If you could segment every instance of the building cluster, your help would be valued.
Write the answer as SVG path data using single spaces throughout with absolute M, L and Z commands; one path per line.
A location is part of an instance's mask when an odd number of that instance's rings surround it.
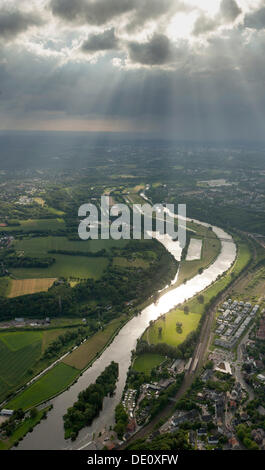
M 217 337 L 214 343 L 216 346 L 220 346 L 226 349 L 233 349 L 236 345 L 241 337 L 248 327 L 258 311 L 259 305 L 252 306 L 251 302 L 246 302 L 228 299 L 228 301 L 223 303 L 222 308 L 219 309 L 220 313 L 217 319 L 217 324 L 216 328 L 215 333 Z

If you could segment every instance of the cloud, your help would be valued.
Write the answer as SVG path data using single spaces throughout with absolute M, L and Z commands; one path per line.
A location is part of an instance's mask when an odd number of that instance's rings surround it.
M 12 39 L 21 33 L 26 31 L 32 26 L 38 26 L 43 23 L 40 17 L 35 13 L 24 13 L 18 10 L 9 10 L 5 8 L 5 9 L 0 10 L 0 37 L 8 40 Z
M 204 14 L 201 14 L 197 19 L 194 25 L 193 32 L 194 35 L 196 36 L 207 33 L 213 31 L 219 26 L 219 22 L 215 19 L 209 17 Z
M 253 12 L 249 13 L 245 15 L 244 24 L 245 27 L 253 29 L 260 30 L 265 28 L 265 7 L 263 7 Z
M 133 10 L 137 7 L 139 0 L 50 0 L 50 7 L 54 15 L 71 22 L 75 21 L 84 24 L 102 25 L 123 14 Z
M 220 14 L 225 21 L 228 22 L 233 22 L 242 12 L 242 11 L 235 0 L 222 0 L 220 7 Z
M 114 27 L 113 29 L 106 30 L 102 33 L 97 34 L 89 36 L 89 38 L 85 41 L 83 43 L 81 47 L 82 51 L 86 53 L 95 53 L 101 51 L 106 51 L 115 50 L 119 48 L 119 40 L 116 36 Z
M 225 25 L 228 23 L 233 23 L 236 19 L 242 12 L 235 0 L 222 0 L 220 6 L 218 13 L 214 17 L 210 17 L 203 13 L 198 17 L 194 25 L 193 34 L 196 36 L 208 33 L 217 30 L 221 26 Z
M 135 63 L 149 66 L 156 65 L 163 65 L 168 64 L 172 61 L 173 57 L 173 52 L 171 43 L 167 36 L 160 34 L 154 34 L 152 38 L 149 41 L 140 43 L 138 42 L 132 41 L 128 43 L 128 51 L 131 62 Z

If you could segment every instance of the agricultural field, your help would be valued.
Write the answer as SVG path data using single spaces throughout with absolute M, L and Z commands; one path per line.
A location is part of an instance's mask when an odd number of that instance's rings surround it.
M 0 400 L 3 399 L 7 392 L 13 390 L 31 377 L 29 370 L 32 369 L 41 355 L 42 349 L 42 332 L 36 332 L 28 332 L 0 333 L 0 355 L 1 359 L 0 364 L 0 381 L 1 385 L 0 390 Z
M 175 347 L 182 343 L 191 332 L 196 330 L 198 326 L 200 319 L 200 315 L 196 313 L 190 313 L 186 314 L 181 310 L 175 309 L 168 313 L 162 318 L 153 323 L 144 334 L 143 339 L 150 344 L 166 343 L 170 345 Z M 176 326 L 177 322 L 182 324 L 182 331 L 180 334 L 177 330 Z
M 1 232 L 18 231 L 24 232 L 39 231 L 56 231 L 65 229 L 65 224 L 63 218 L 58 218 L 54 219 L 37 219 L 19 220 L 20 225 L 16 226 L 1 227 Z
M 136 357 L 133 363 L 133 370 L 137 371 L 138 372 L 144 372 L 148 374 L 150 374 L 151 370 L 156 367 L 160 365 L 165 359 L 165 357 L 161 355 L 157 354 L 152 354 L 146 353 L 148 354 L 142 354 Z
M 90 338 L 83 344 L 64 359 L 63 362 L 68 365 L 80 370 L 84 369 L 94 359 L 97 354 L 99 354 L 111 339 L 115 333 L 127 318 L 123 315 L 109 323 L 103 331 L 98 332 Z
M 38 292 L 44 292 L 48 290 L 53 284 L 56 278 L 45 278 L 43 279 L 33 279 L 11 280 L 10 285 L 8 297 L 11 298 L 24 295 L 32 294 Z
M 103 240 L 73 241 L 67 239 L 67 237 L 51 237 L 25 238 L 22 240 L 18 240 L 14 242 L 13 246 L 17 252 L 23 252 L 25 256 L 32 256 L 34 257 L 47 256 L 47 253 L 52 250 L 58 250 L 86 252 L 90 252 L 95 253 L 103 249 L 109 250 L 114 247 L 121 249 L 127 245 L 128 241 L 126 240 L 122 240 L 116 241 L 111 239 L 107 240 Z
M 61 278 L 59 277 L 84 279 L 88 278 L 99 279 L 108 265 L 108 259 L 99 257 L 97 258 L 93 258 L 78 256 L 59 255 L 52 255 L 56 260 L 54 264 L 46 268 L 12 268 L 12 274 L 19 279 L 38 278 Z
M 49 329 L 41 331 L 26 331 L 4 332 L 0 332 L 0 355 L 1 359 L 0 364 L 0 402 L 6 395 L 6 394 L 14 390 L 24 383 L 30 380 L 33 375 L 39 371 L 38 361 L 43 353 L 52 341 L 54 341 L 59 335 L 63 334 L 68 330 L 57 328 L 55 329 Z M 42 368 L 45 368 L 46 364 L 42 363 Z
M 59 363 L 24 391 L 7 404 L 8 409 L 17 409 L 21 408 L 25 410 L 35 406 L 57 394 L 72 383 L 79 374 L 78 370 L 63 363 Z

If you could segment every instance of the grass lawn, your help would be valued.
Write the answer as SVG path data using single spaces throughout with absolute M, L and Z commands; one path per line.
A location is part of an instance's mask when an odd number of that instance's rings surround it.
M 4 441 L 0 441 L 0 450 L 8 450 L 12 448 L 16 442 L 17 442 L 26 436 L 26 434 L 40 422 L 45 414 L 49 409 L 49 407 L 48 407 L 41 410 L 37 413 L 36 417 L 31 419 L 30 417 L 26 418 L 17 428 L 10 438 Z
M 136 357 L 133 364 L 133 370 L 134 370 L 138 372 L 145 372 L 146 374 L 150 374 L 151 370 L 159 365 L 164 361 L 165 357 L 161 355 L 157 354 L 150 354 L 146 353 L 148 354 L 142 354 Z
M 93 258 L 78 256 L 56 255 L 49 255 L 56 259 L 56 262 L 52 265 L 46 268 L 12 268 L 12 274 L 21 279 L 36 278 L 58 278 L 58 277 L 87 279 L 88 278 L 99 279 L 108 265 L 108 258 Z
M 81 370 L 88 366 L 89 363 L 94 359 L 97 354 L 99 354 L 106 345 L 110 340 L 118 328 L 119 328 L 126 318 L 124 315 L 110 322 L 110 323 L 104 330 L 97 333 L 90 338 L 82 345 L 63 360 L 64 363 L 77 369 Z
M 24 295 L 31 294 L 38 292 L 44 292 L 48 290 L 53 284 L 56 278 L 47 278 L 42 279 L 33 279 L 11 280 L 10 283 L 10 287 L 8 297 L 11 298 Z
M 161 319 L 157 320 L 144 334 L 143 339 L 147 341 L 150 344 L 166 343 L 170 345 L 175 347 L 182 343 L 186 338 L 188 334 L 196 329 L 199 323 L 200 319 L 200 315 L 194 313 L 190 313 L 187 315 L 181 310 L 175 309 L 165 315 L 165 320 Z M 176 322 L 182 323 L 182 333 L 178 333 L 176 330 Z M 162 328 L 162 332 L 163 333 L 159 334 L 159 328 Z
M 25 410 L 37 405 L 42 402 L 47 400 L 61 391 L 73 382 L 74 380 L 79 374 L 78 370 L 63 363 L 59 363 L 28 388 L 12 400 L 6 405 L 8 409 L 17 409 L 21 408 Z

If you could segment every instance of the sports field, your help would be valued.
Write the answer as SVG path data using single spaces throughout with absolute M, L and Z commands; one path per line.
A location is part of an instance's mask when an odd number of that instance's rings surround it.
M 148 374 L 150 374 L 151 370 L 159 365 L 164 361 L 165 357 L 161 355 L 157 354 L 150 354 L 146 353 L 148 354 L 142 354 L 136 357 L 133 364 L 133 370 L 137 371 L 138 372 L 144 372 Z
M 10 409 L 17 409 L 21 408 L 25 410 L 47 400 L 61 391 L 74 381 L 75 378 L 79 375 L 79 371 L 63 363 L 59 363 L 28 388 L 12 400 L 6 405 Z
M 31 279 L 15 280 L 11 280 L 10 283 L 10 287 L 8 297 L 12 298 L 15 297 L 24 295 L 31 294 L 38 292 L 43 292 L 48 291 L 48 290 L 53 284 L 56 279 L 56 278 L 47 278 L 43 279 Z

